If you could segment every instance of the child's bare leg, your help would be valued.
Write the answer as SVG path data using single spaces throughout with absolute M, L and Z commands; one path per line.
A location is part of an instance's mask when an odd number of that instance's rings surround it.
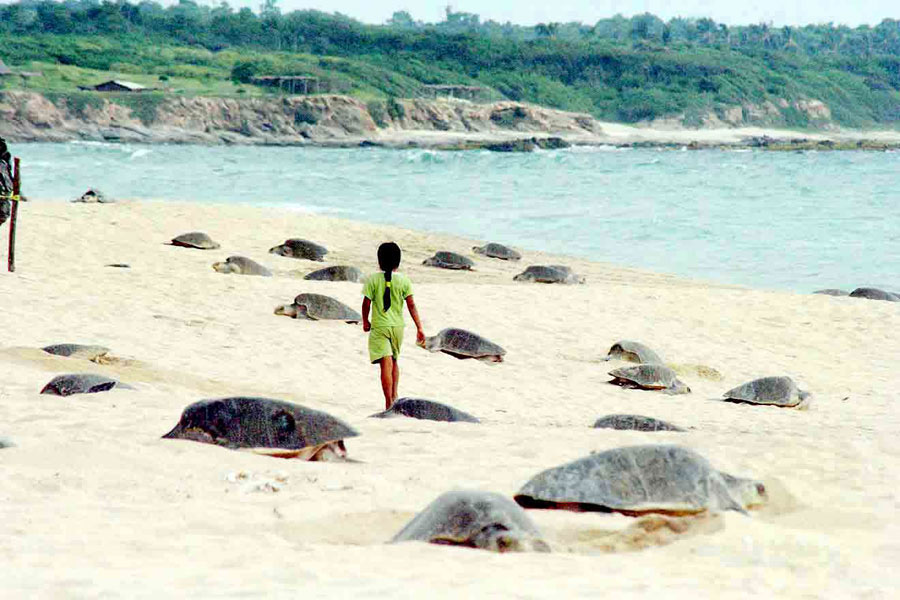
M 395 369 L 393 359 L 390 355 L 382 358 L 380 362 L 381 382 L 383 392 L 385 400 L 385 410 L 389 409 L 392 403 L 395 386 L 393 378 L 393 374 Z
M 392 379 L 392 402 L 398 400 L 399 375 L 400 377 L 399 366 L 399 360 L 393 360 Z

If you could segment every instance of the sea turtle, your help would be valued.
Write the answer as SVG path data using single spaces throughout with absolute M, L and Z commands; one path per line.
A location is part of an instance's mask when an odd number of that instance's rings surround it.
M 294 318 L 306 318 L 312 320 L 341 320 L 350 323 L 358 323 L 362 318 L 360 314 L 348 306 L 333 298 L 324 295 L 312 293 L 303 293 L 296 296 L 292 304 L 283 305 L 275 309 L 275 314 L 287 316 Z
M 686 431 L 682 428 L 664 421 L 649 417 L 639 415 L 621 414 L 614 414 L 605 416 L 600 418 L 594 423 L 593 428 L 606 428 L 620 430 L 630 430 L 651 432 L 660 431 L 672 431 L 681 432 Z
M 770 376 L 753 380 L 731 389 L 723 394 L 725 400 L 731 402 L 778 406 L 785 407 L 798 407 L 807 405 L 811 394 L 805 391 L 799 390 L 794 381 L 789 376 Z
M 184 439 L 220 445 L 232 449 L 246 449 L 263 454 L 285 458 L 299 458 L 311 461 L 342 460 L 346 458 L 345 438 L 357 436 L 357 432 L 344 422 L 326 413 L 281 400 L 255 397 L 226 397 L 195 402 L 185 408 L 177 425 L 162 437 L 166 439 Z
M 504 260 L 512 260 L 516 261 L 521 259 L 521 254 L 513 249 L 501 244 L 492 242 L 479 247 L 477 246 L 473 247 L 473 251 L 477 254 L 484 255 L 493 258 Z
M 55 377 L 42 388 L 39 394 L 46 394 L 64 396 L 86 393 L 96 393 L 110 390 L 115 387 L 128 389 L 132 387 L 102 375 L 86 373 L 66 374 Z
M 218 249 L 221 245 L 214 241 L 204 232 L 190 232 L 177 236 L 171 240 L 171 245 L 190 248 L 201 249 Z
M 568 267 L 560 265 L 533 265 L 526 268 L 526 270 L 513 277 L 514 281 L 527 281 L 541 283 L 553 283 L 576 284 L 584 283 L 584 279 L 576 274 Z
M 431 352 L 443 352 L 459 359 L 473 358 L 489 362 L 502 362 L 506 351 L 498 345 L 474 333 L 458 328 L 445 328 L 436 335 L 427 338 L 423 347 Z
M 42 350 L 50 354 L 66 357 L 81 358 L 93 361 L 105 356 L 111 349 L 97 345 L 88 345 L 69 343 L 50 345 L 42 348 Z
M 660 390 L 668 394 L 683 394 L 690 393 L 691 389 L 678 379 L 675 372 L 670 368 L 661 364 L 639 364 L 634 366 L 615 369 L 608 373 L 615 378 L 609 382 L 623 387 L 650 390 Z
M 881 300 L 895 302 L 900 302 L 900 297 L 890 292 L 874 288 L 861 287 L 863 288 L 857 288 L 850 293 L 849 296 L 874 300 Z
M 109 198 L 99 190 L 90 188 L 82 195 L 71 202 L 76 203 L 115 203 L 113 199 Z
M 578 511 L 618 512 L 634 516 L 646 513 L 661 513 L 679 515 L 709 511 L 736 510 L 741 512 L 763 504 L 767 497 L 764 485 L 757 481 L 739 478 L 714 469 L 706 459 L 691 449 L 675 445 L 638 445 L 607 450 L 543 471 L 529 480 L 513 498 L 524 508 L 555 508 Z
M 131 268 L 130 264 L 124 263 L 112 263 L 104 265 L 107 267 L 118 268 Z
M 6 437 L 0 436 L 0 449 L 15 447 L 16 445 L 11 439 Z
M 620 340 L 611 346 L 605 360 L 617 359 L 636 363 L 651 364 L 662 364 L 663 361 L 658 354 L 642 343 L 628 340 Z
M 428 266 L 454 270 L 472 270 L 474 263 L 471 259 L 456 253 L 447 251 L 437 251 L 434 256 L 424 260 L 422 264 Z
M 391 542 L 422 541 L 435 544 L 460 546 L 500 552 L 525 551 L 550 552 L 549 546 L 542 538 L 542 534 L 521 507 L 507 497 L 491 492 L 459 490 L 443 493 L 418 514 L 395 535 Z
M 426 420 L 450 422 L 461 422 L 480 423 L 477 418 L 467 413 L 454 408 L 431 400 L 415 398 L 400 398 L 393 403 L 390 409 L 371 415 L 376 418 L 385 418 L 403 416 Z
M 362 282 L 363 278 L 363 274 L 361 270 L 354 266 L 340 265 L 331 266 L 311 272 L 304 277 L 305 280 L 336 281 L 356 282 L 357 283 Z
M 823 289 L 812 292 L 814 294 L 833 296 L 848 296 L 849 292 L 839 289 L 830 288 L 826 289 Z
M 223 273 L 234 273 L 248 275 L 255 275 L 269 277 L 273 276 L 271 271 L 265 267 L 246 257 L 234 255 L 236 256 L 230 256 L 223 262 L 219 262 L 213 263 L 212 268 L 218 272 Z
M 269 249 L 269 253 L 292 258 L 303 259 L 322 262 L 328 251 L 325 247 L 308 240 L 297 238 L 290 238 L 283 243 Z

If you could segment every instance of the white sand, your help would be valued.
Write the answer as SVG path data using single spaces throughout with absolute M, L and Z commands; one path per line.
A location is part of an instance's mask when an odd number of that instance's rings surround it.
M 897 593 L 900 529 L 897 525 L 900 421 L 897 405 L 900 304 L 740 289 L 556 257 L 587 277 L 587 286 L 561 287 L 512 283 L 512 274 L 551 258 L 529 253 L 519 265 L 477 258 L 478 272 L 460 273 L 422 267 L 421 260 L 438 248 L 469 252 L 472 241 L 287 212 L 281 209 L 158 203 L 127 203 L 102 206 L 32 203 L 22 206 L 16 274 L 0 273 L 0 373 L 0 433 L 17 445 L 0 451 L 0 593 L 1 597 L 312 597 L 709 598 L 893 598 Z M 555 553 L 507 555 L 415 543 L 384 545 L 407 520 L 443 491 L 463 486 L 512 494 L 535 473 L 596 450 L 654 441 L 694 447 L 725 472 L 762 479 L 773 497 L 768 508 L 746 516 L 734 512 L 699 520 L 684 533 L 622 534 L 634 518 L 532 510 Z M 482 425 L 366 419 L 382 405 L 375 367 L 367 365 L 365 336 L 359 326 L 286 319 L 271 312 L 303 290 L 327 293 L 357 307 L 361 292 L 357 284 L 302 281 L 302 275 L 323 265 L 270 255 L 267 249 L 289 237 L 307 237 L 329 247 L 329 264 L 351 263 L 373 271 L 375 247 L 386 238 L 398 240 L 428 334 L 451 325 L 474 330 L 507 348 L 507 362 L 495 366 L 428 353 L 413 346 L 411 324 L 402 360 L 401 394 L 441 400 L 482 418 Z M 271 396 L 325 410 L 348 421 L 362 434 L 346 443 L 357 464 L 313 463 L 278 459 L 185 441 L 161 440 L 187 404 L 203 398 L 240 394 Z M 617 338 L 641 339 L 672 362 L 706 365 L 723 373 L 722 382 L 685 374 L 693 394 L 675 397 L 611 387 L 602 355 Z M 753 377 L 788 373 L 815 396 L 809 411 L 726 404 L 715 400 L 724 391 Z M 63 398 L 37 394 L 56 373 L 88 371 L 115 375 L 139 388 Z M 693 428 L 687 433 L 645 433 L 590 429 L 595 418 L 614 412 L 641 413 Z M 123 361 L 107 366 L 45 355 L 38 347 L 63 342 L 104 344 Z M 217 274 L 209 265 L 232 254 L 247 255 L 274 270 L 273 279 Z M 199 251 L 163 245 L 176 234 L 199 229 L 221 242 L 221 250 Z M 104 267 L 113 262 L 131 263 L 131 270 Z

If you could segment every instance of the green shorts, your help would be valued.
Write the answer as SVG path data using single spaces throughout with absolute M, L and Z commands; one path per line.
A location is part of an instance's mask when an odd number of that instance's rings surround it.
M 404 326 L 394 326 L 392 327 L 380 327 L 371 329 L 369 335 L 368 346 L 370 361 L 374 363 L 387 356 L 391 356 L 395 359 L 399 357 L 401 347 L 403 340 L 404 330 Z

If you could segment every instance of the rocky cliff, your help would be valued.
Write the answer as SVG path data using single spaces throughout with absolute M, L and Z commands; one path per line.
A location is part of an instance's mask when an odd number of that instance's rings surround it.
M 105 95 L 87 93 L 43 95 L 31 92 L 7 91 L 0 93 L 0 135 L 12 141 L 53 141 L 85 140 L 160 143 L 247 144 L 288 145 L 317 144 L 353 145 L 365 142 L 396 145 L 431 141 L 433 145 L 461 143 L 466 141 L 528 138 L 550 135 L 584 139 L 597 138 L 603 134 L 597 121 L 589 115 L 570 113 L 514 102 L 479 105 L 463 101 L 408 99 L 365 103 L 347 96 L 333 95 L 235 99 L 227 98 L 163 96 L 155 94 Z

